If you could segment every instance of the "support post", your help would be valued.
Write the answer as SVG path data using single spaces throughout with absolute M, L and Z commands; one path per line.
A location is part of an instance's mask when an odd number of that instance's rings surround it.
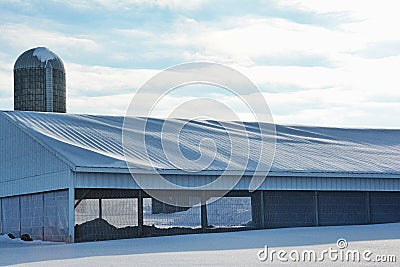
M 42 199 L 42 213 L 43 211 L 42 216 L 42 241 L 45 241 L 45 206 L 44 197 L 44 193 L 41 193 Z
M 142 237 L 143 235 L 143 222 L 143 193 L 141 189 L 139 189 L 138 192 L 138 227 L 138 237 Z
M 319 226 L 319 213 L 318 198 L 318 191 L 314 191 L 314 195 L 315 209 L 315 226 Z
M 75 233 L 74 229 L 75 223 L 75 209 L 74 205 L 75 199 L 75 188 L 72 186 L 68 189 L 69 191 L 68 201 L 69 205 L 68 211 L 69 213 L 68 220 L 69 235 L 67 239 L 67 242 L 70 243 L 74 243 L 75 239 Z
M 22 213 L 21 215 L 22 211 L 21 200 L 21 196 L 18 196 L 19 212 L 19 237 L 21 237 L 22 233 Z
M 252 218 L 253 226 L 256 228 L 261 229 L 266 227 L 265 209 L 264 196 L 264 191 L 255 191 L 251 193 L 251 198 Z
M 102 219 L 102 200 L 103 199 L 99 198 L 99 219 Z
M 260 217 L 261 228 L 265 228 L 266 227 L 265 218 L 265 209 L 264 196 L 264 192 L 262 189 L 260 192 L 260 215 L 261 219 Z
M 202 197 L 201 206 L 201 226 L 203 233 L 208 227 L 208 223 L 207 212 L 206 199 L 205 201 Z
M 371 207 L 370 196 L 370 192 L 366 192 L 366 210 L 367 218 L 366 222 L 367 224 L 371 224 Z
M 3 231 L 3 222 L 2 217 L 3 219 L 2 212 L 2 198 L 0 198 L 0 235 L 3 234 L 4 234 Z

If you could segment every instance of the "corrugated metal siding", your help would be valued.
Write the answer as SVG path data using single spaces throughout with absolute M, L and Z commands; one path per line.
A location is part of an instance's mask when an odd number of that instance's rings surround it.
M 333 191 L 400 191 L 400 179 L 368 178 L 343 178 L 311 177 L 267 177 L 258 190 L 310 190 Z M 77 188 L 117 188 L 138 189 L 139 187 L 132 178 L 130 174 L 108 173 L 92 173 L 78 172 L 74 174 L 74 183 Z M 187 187 L 198 187 L 215 180 L 218 176 L 182 175 L 165 175 L 170 182 Z M 234 190 L 248 190 L 251 179 L 251 177 L 244 177 L 235 185 Z M 155 181 L 150 183 L 148 189 L 163 189 L 158 182 L 149 175 L 143 174 L 139 174 L 146 179 L 152 179 Z M 219 187 L 215 186 L 209 188 L 215 190 L 226 190 L 229 183 L 226 183 Z M 229 176 L 223 179 L 230 179 Z
M 2 217 L 3 219 L 2 214 L 2 198 L 0 198 L 0 234 L 3 234 L 3 228 Z
M 57 173 L 53 173 L 35 176 L 25 178 L 17 179 L 0 183 L 0 193 L 1 197 L 5 197 L 9 196 L 25 194 L 36 193 L 50 191 L 64 189 L 68 188 L 68 184 L 67 180 L 70 174 L 70 170 Z
M 337 190 L 342 191 L 400 191 L 400 179 L 394 178 L 395 179 L 383 178 L 357 178 L 345 177 L 341 178 L 333 177 L 267 177 L 263 184 L 260 186 L 259 190 L 310 190 L 333 191 Z M 247 190 L 251 178 L 243 178 L 234 189 L 241 190 Z
M 25 133 L 2 116 L 0 114 L 0 196 L 7 196 L 16 195 L 60 189 L 68 187 L 69 183 L 70 168 L 52 153 Z
M 368 204 L 365 192 L 318 192 L 318 214 L 319 225 L 343 225 L 366 224 L 369 222 L 368 213 Z
M 289 227 L 316 226 L 315 204 L 314 191 L 266 191 L 264 194 L 265 216 L 266 228 Z
M 371 223 L 381 223 L 400 222 L 400 192 L 371 192 L 370 197 Z
M 130 174 L 106 173 L 78 173 L 74 172 L 73 175 L 75 188 L 104 188 L 127 189 L 140 189 L 138 185 L 134 181 Z

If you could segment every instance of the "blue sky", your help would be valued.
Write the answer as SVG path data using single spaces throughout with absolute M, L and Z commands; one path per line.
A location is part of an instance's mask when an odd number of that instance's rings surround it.
M 228 65 L 248 76 L 259 87 L 270 106 L 276 123 L 355 127 L 399 127 L 400 87 L 400 35 L 397 27 L 400 23 L 397 1 L 320 1 L 314 0 L 292 1 L 212 1 L 202 0 L 142 1 L 138 0 L 118 1 L 105 0 L 35 1 L 1 0 L 0 5 L 0 110 L 11 110 L 13 89 L 12 67 L 16 59 L 23 51 L 36 46 L 46 46 L 62 58 L 67 69 L 68 112 L 75 113 L 115 114 L 124 115 L 131 98 L 141 85 L 154 74 L 170 66 L 191 61 L 211 61 Z M 191 87 L 184 96 L 172 95 L 166 98 L 156 115 L 167 116 L 173 106 L 184 100 L 189 100 L 196 88 Z M 238 100 L 217 90 L 213 93 L 216 98 L 233 106 L 240 106 Z M 249 119 L 243 111 L 242 119 Z M 197 90 L 209 91 L 200 86 Z

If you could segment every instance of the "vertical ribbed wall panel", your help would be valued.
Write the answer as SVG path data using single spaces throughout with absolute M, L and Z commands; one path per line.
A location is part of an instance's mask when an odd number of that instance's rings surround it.
M 0 198 L 0 235 L 4 234 L 3 233 L 3 229 L 2 216 L 2 198 Z
M 140 189 L 130 174 L 118 173 L 95 173 L 79 172 L 77 173 L 73 173 L 74 180 L 74 184 L 76 188 L 109 188 L 120 189 L 118 188 L 125 189 Z
M 400 191 L 400 178 L 395 178 L 391 179 L 387 178 L 355 178 L 347 177 L 343 178 L 337 177 L 283 177 L 267 177 L 262 185 L 260 186 L 259 190 L 306 190 L 337 191 L 335 190 L 344 191 Z M 251 178 L 244 177 L 235 189 L 240 190 L 247 190 Z
M 400 179 L 396 178 L 391 179 L 377 178 L 354 178 L 300 177 L 267 177 L 258 190 L 308 190 L 331 191 L 400 191 Z M 74 174 L 76 187 L 81 188 L 125 188 L 123 187 L 134 189 L 139 188 L 129 173 L 100 173 L 78 172 Z M 165 175 L 170 182 L 187 187 L 199 187 L 215 180 L 219 176 L 211 175 Z M 252 178 L 248 176 L 242 178 L 233 189 L 236 190 L 248 190 L 251 179 Z M 150 175 L 146 174 L 137 174 L 147 179 L 155 181 L 151 183 L 151 188 L 160 189 L 164 189 L 156 179 Z M 211 185 L 210 190 L 225 190 L 226 187 L 223 188 Z M 222 183 L 226 186 L 230 183 Z M 223 179 L 230 179 L 228 176 Z
M 371 192 L 370 195 L 371 223 L 383 223 L 396 222 L 400 222 L 400 192 Z
M 290 227 L 315 226 L 315 200 L 313 191 L 265 191 L 264 194 L 265 218 L 266 228 Z
M 70 173 L 70 167 L 54 154 L 32 138 L 26 134 L 20 129 L 0 114 L 0 192 L 0 196 L 4 196 L 17 195 L 51 190 L 55 190 L 68 187 L 68 180 Z
M 319 221 L 319 225 L 343 225 L 366 224 L 369 222 L 367 211 L 366 192 L 334 191 L 326 192 L 318 192 L 318 203 Z

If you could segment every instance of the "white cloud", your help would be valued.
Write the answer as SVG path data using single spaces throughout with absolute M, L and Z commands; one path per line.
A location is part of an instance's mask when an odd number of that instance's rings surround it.
M 285 115 L 275 115 L 274 118 L 276 122 L 283 124 L 298 124 L 322 126 L 333 127 L 360 127 L 383 128 L 400 128 L 399 124 L 393 122 L 393 113 L 398 112 L 398 104 L 376 103 L 360 103 L 355 110 L 354 106 L 330 107 L 326 108 L 312 109 L 306 107 L 298 112 Z
M 153 2 L 155 6 L 157 6 L 174 10 L 178 9 L 183 10 L 194 10 L 199 8 L 207 2 L 210 2 L 206 0 L 190 0 L 192 1 L 184 0 L 154 0 Z
M 278 122 L 332 125 L 399 126 L 397 117 L 400 100 L 400 77 L 398 73 L 400 66 L 400 51 L 397 46 L 400 42 L 397 25 L 400 25 L 397 1 L 321 1 L 315 0 L 293 1 L 277 1 L 281 8 L 289 7 L 321 16 L 328 14 L 330 19 L 337 17 L 339 22 L 336 27 L 326 27 L 322 25 L 297 23 L 288 19 L 263 17 L 259 15 L 230 16 L 229 8 L 209 21 L 206 16 L 185 17 L 178 11 L 201 9 L 208 1 L 158 1 L 146 2 L 137 0 L 127 1 L 95 0 L 91 1 L 68 1 L 69 5 L 89 10 L 93 5 L 115 11 L 128 9 L 134 5 L 141 5 L 173 10 L 179 19 L 163 27 L 152 27 L 148 28 L 126 23 L 123 30 L 113 25 L 101 32 L 95 29 L 86 35 L 62 32 L 62 25 L 57 25 L 58 30 L 46 29 L 38 23 L 31 24 L 0 24 L 0 40 L 3 46 L 22 52 L 31 47 L 42 45 L 49 47 L 62 57 L 66 56 L 67 79 L 69 111 L 76 112 L 106 114 L 124 114 L 133 94 L 146 80 L 159 71 L 156 64 L 150 68 L 145 62 L 159 62 L 159 69 L 163 68 L 170 58 L 180 61 L 205 60 L 228 64 L 245 74 L 264 92 Z M 8 103 L 11 92 L 13 56 L 6 52 L 3 56 L 0 52 L 0 107 L 11 107 Z M 193 99 L 188 97 L 167 96 L 158 109 L 158 115 L 166 116 L 179 103 Z M 143 69 L 113 68 L 104 65 L 125 66 L 133 59 L 141 60 Z M 83 58 L 89 54 L 91 59 L 107 57 L 104 62 L 94 60 L 98 66 L 91 66 L 83 60 L 78 62 L 77 55 Z M 238 101 L 229 96 L 217 96 L 218 100 L 233 106 L 239 106 Z M 249 119 L 251 114 L 239 108 L 240 117 Z
M 141 69 L 132 69 L 114 68 L 102 66 L 90 66 L 71 63 L 68 62 L 64 65 L 66 66 L 68 94 L 72 97 L 87 96 L 93 96 L 100 95 L 104 96 L 119 95 L 128 92 L 133 93 L 148 79 L 152 76 L 157 73 L 157 70 Z
M 307 89 L 325 88 L 337 86 L 343 83 L 343 76 L 346 74 L 341 70 L 322 67 L 309 67 L 287 66 L 255 66 L 253 67 L 237 67 L 239 71 L 240 71 L 249 77 L 253 81 L 263 90 L 271 91 L 268 87 L 264 87 L 265 84 L 281 84 L 287 86 L 293 86 L 294 91 L 300 89 L 298 88 Z
M 141 6 L 156 7 L 165 8 L 173 10 L 192 10 L 197 9 L 204 4 L 205 0 L 189 0 L 191 1 L 183 0 L 72 0 L 65 2 L 66 1 L 54 0 L 56 1 L 65 3 L 79 9 L 87 9 L 95 7 L 101 7 L 112 10 L 121 9 L 121 8 L 125 9 L 130 8 L 134 6 Z
M 398 1 L 394 0 L 371 1 L 353 0 L 322 1 L 314 0 L 304 0 L 300 1 L 280 0 L 280 5 L 293 7 L 304 10 L 315 12 L 319 14 L 334 13 L 346 13 L 352 20 L 341 25 L 341 30 L 351 33 L 354 37 L 364 43 L 375 42 L 381 40 L 386 40 L 399 39 L 398 30 L 396 26 L 400 24 L 400 18 L 398 15 L 398 10 L 400 6 Z
M 225 62 L 238 63 L 246 65 L 255 65 L 254 61 L 261 57 L 270 56 L 286 58 L 291 55 L 303 56 L 304 58 L 318 56 L 334 61 L 337 54 L 353 52 L 366 46 L 362 39 L 352 33 L 344 31 L 337 31 L 318 26 L 294 23 L 284 19 L 268 18 L 261 18 L 257 16 L 246 16 L 244 17 L 229 18 L 221 22 L 215 23 L 205 23 L 190 19 L 181 19 L 175 24 L 176 31 L 163 36 L 161 42 L 171 45 L 175 45 L 185 50 L 189 49 L 193 51 L 192 58 L 188 57 L 188 59 L 217 58 L 219 62 Z
M 29 48 L 40 46 L 45 46 L 56 50 L 57 53 L 64 54 L 75 53 L 76 51 L 80 51 L 80 53 L 91 53 L 100 51 L 101 46 L 93 40 L 89 39 L 85 36 L 75 36 L 53 31 L 45 30 L 22 24 L 4 24 L 0 26 L 0 40 L 14 49 L 22 52 Z
M 123 116 L 126 112 L 128 106 L 133 95 L 134 94 L 124 94 L 120 95 L 116 94 L 116 95 L 96 97 L 79 96 L 77 97 L 69 97 L 67 100 L 67 113 L 90 114 L 115 115 Z
M 4 109 L 7 110 L 12 109 L 13 105 L 13 64 L 12 64 L 7 60 L 8 56 L 0 51 L 0 109 Z

